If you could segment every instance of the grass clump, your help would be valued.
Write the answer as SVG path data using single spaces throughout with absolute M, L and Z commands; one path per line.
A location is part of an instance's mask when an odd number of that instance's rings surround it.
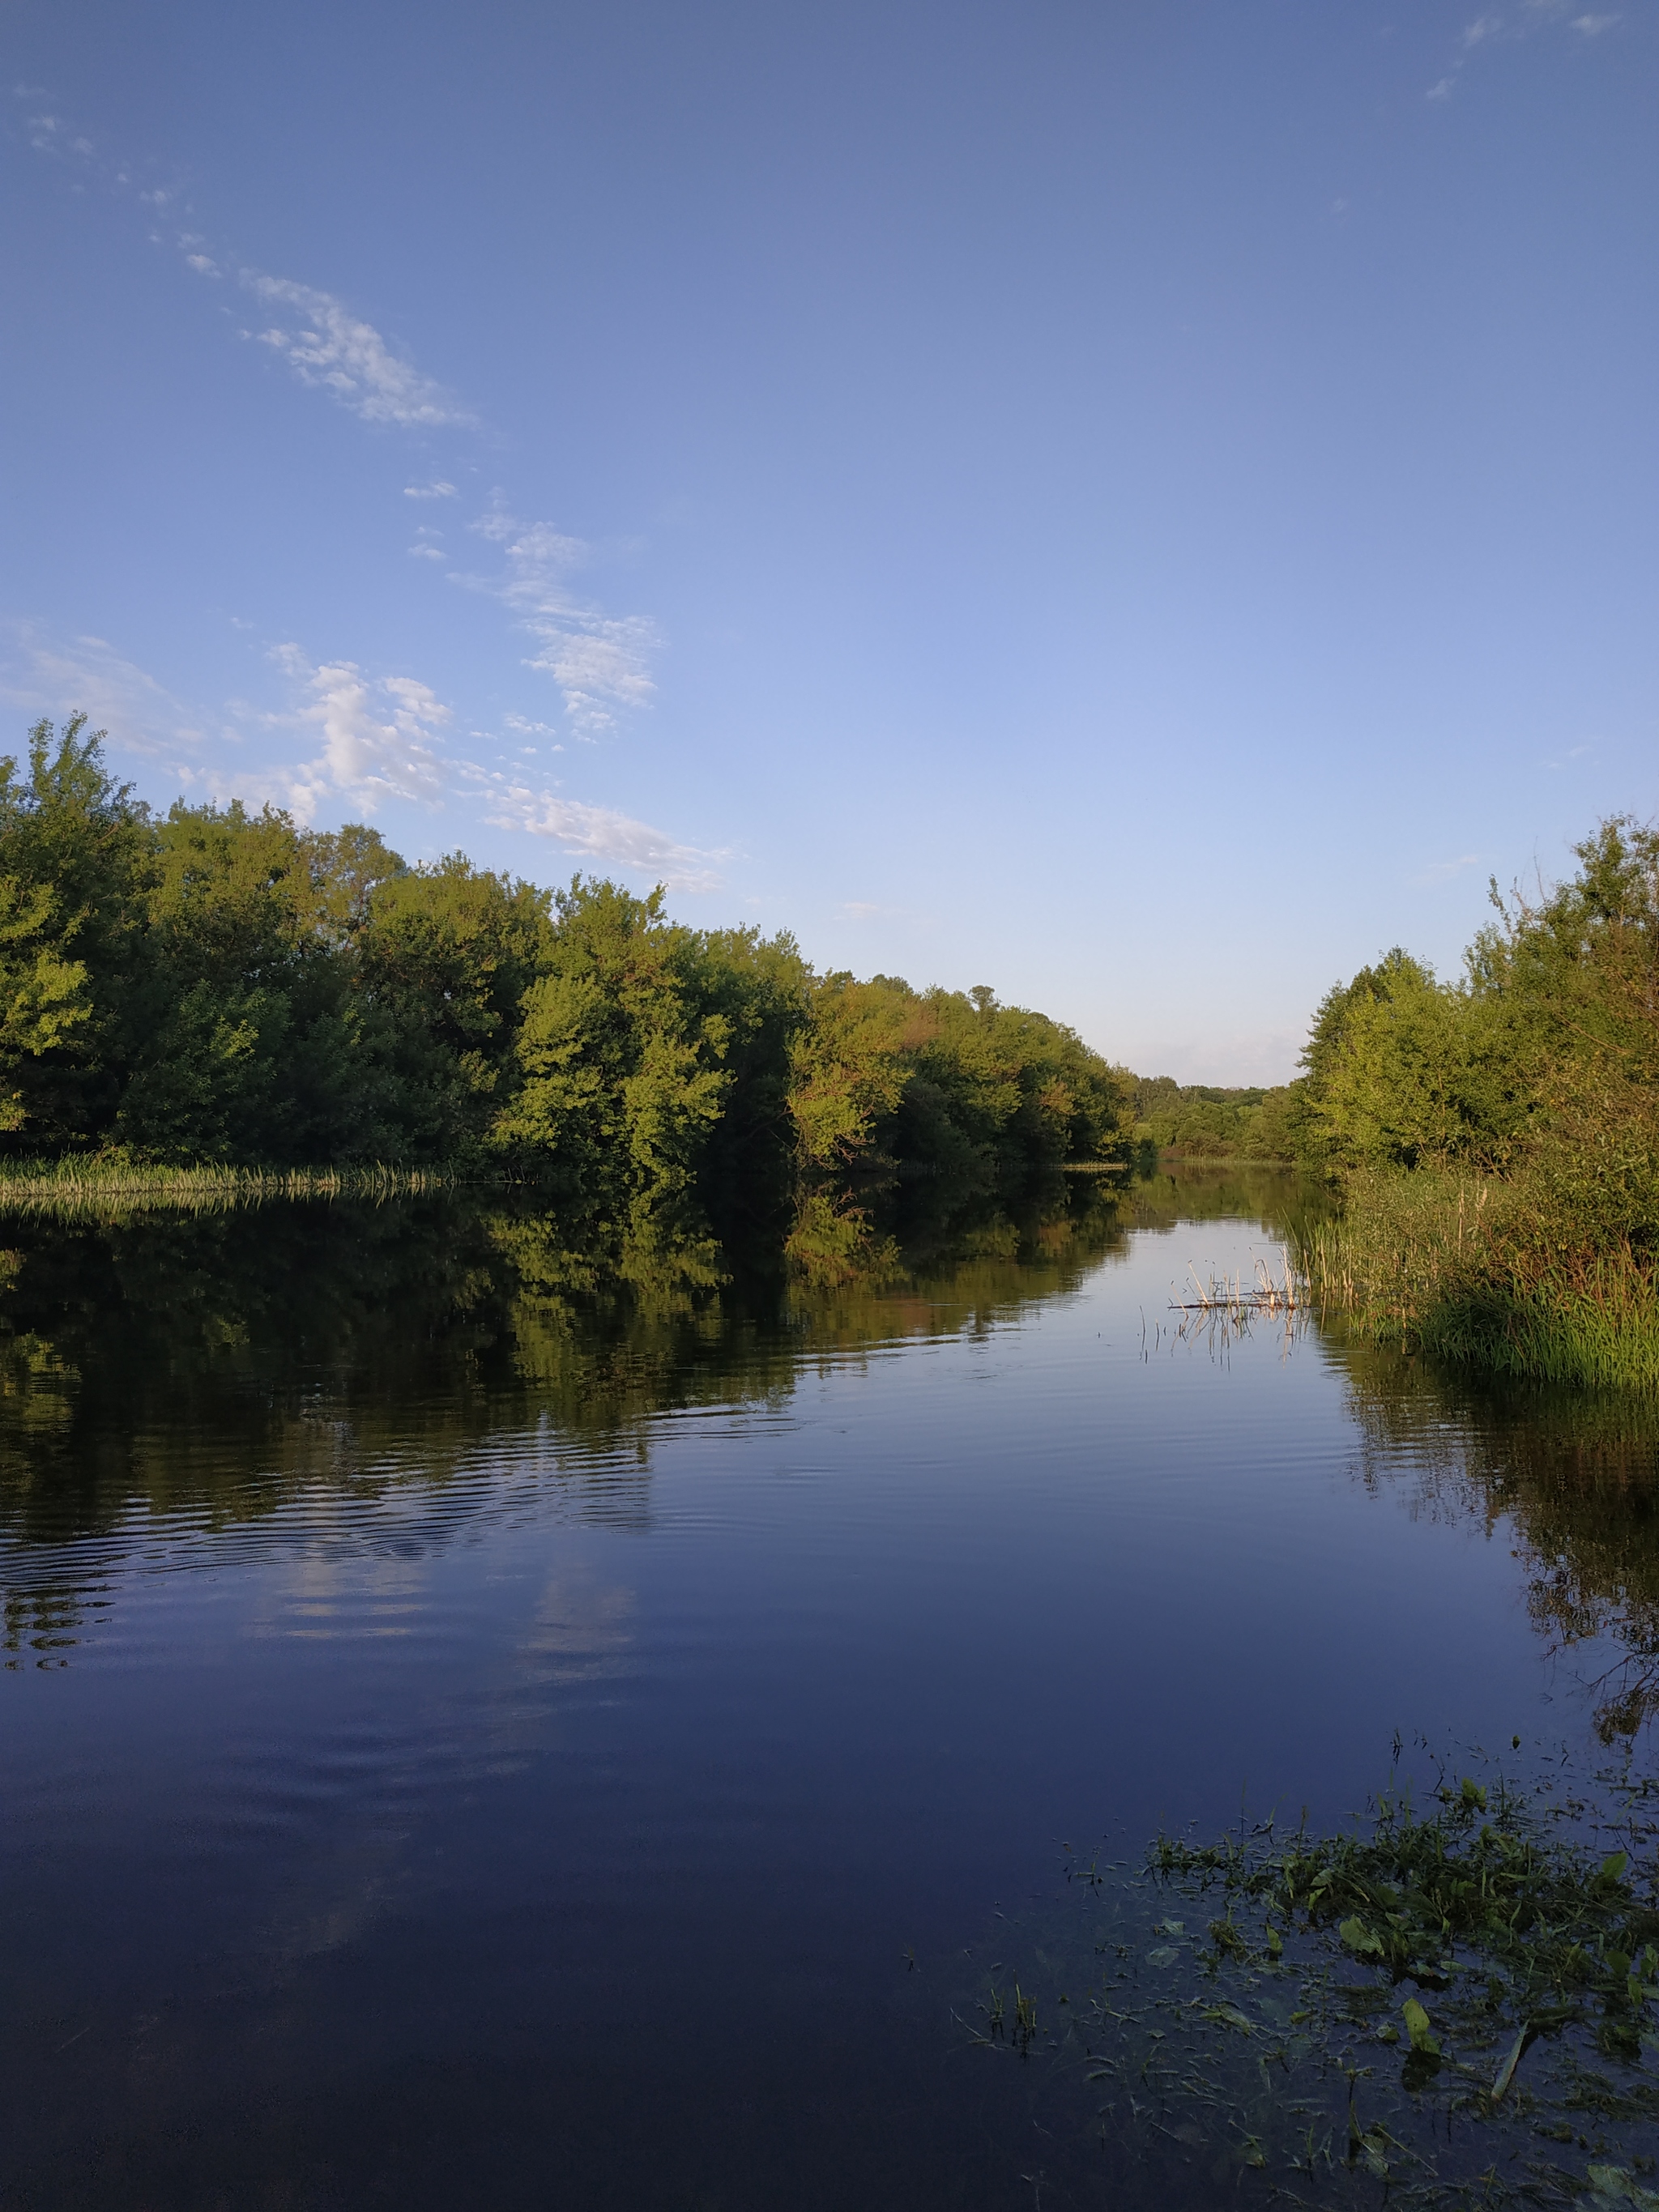
M 408 1169 L 388 1166 L 258 1168 L 222 1164 L 172 1165 L 118 1153 L 0 1161 L 0 1212 L 69 1218 L 159 1210 L 213 1212 L 270 1200 L 342 1198 L 385 1200 L 432 1192 L 453 1184 L 455 1176 L 438 1168 Z
M 1298 1243 L 1297 1261 L 1316 1304 L 1367 1340 L 1427 1353 L 1439 1361 L 1514 1380 L 1659 1394 L 1659 1276 L 1654 1256 L 1626 1236 L 1592 1240 L 1527 1180 L 1506 1181 L 1421 1169 L 1408 1174 L 1360 1173 L 1350 1179 L 1340 1217 L 1307 1226 Z

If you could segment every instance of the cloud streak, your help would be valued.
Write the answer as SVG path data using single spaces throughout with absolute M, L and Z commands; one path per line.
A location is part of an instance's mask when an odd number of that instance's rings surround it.
M 433 806 L 441 804 L 450 781 L 438 750 L 441 729 L 453 720 L 452 712 L 425 684 L 408 677 L 366 678 L 356 664 L 346 660 L 312 665 L 296 645 L 288 644 L 274 649 L 271 660 L 300 687 L 306 702 L 289 715 L 265 719 L 316 731 L 322 738 L 322 750 L 286 775 L 287 803 L 303 820 L 313 820 L 323 799 L 339 793 L 371 813 L 392 799 Z
M 369 815 L 397 801 L 437 813 L 458 800 L 477 810 L 489 825 L 544 839 L 571 854 L 690 892 L 716 889 L 723 853 L 698 848 L 628 814 L 527 784 L 525 768 L 492 769 L 452 749 L 447 740 L 453 711 L 426 683 L 408 675 L 372 675 L 348 659 L 313 660 L 295 643 L 277 646 L 266 657 L 289 688 L 290 705 L 269 711 L 240 701 L 216 718 L 195 714 L 146 672 L 96 637 L 52 640 L 34 625 L 18 623 L 0 658 L 0 700 L 29 715 L 60 719 L 83 709 L 118 751 L 137 755 L 188 793 L 212 799 L 277 805 L 309 823 L 333 803 Z M 503 724 L 517 736 L 550 737 L 548 726 L 509 714 Z M 270 760 L 267 750 L 286 734 L 296 758 Z M 257 738 L 268 757 L 250 761 L 250 738 Z
M 264 329 L 241 332 L 277 353 L 301 382 L 321 390 L 366 422 L 416 429 L 471 424 L 476 418 L 449 392 L 398 354 L 377 329 L 331 293 L 288 278 L 271 276 L 211 247 L 208 240 L 193 229 L 176 233 L 173 240 L 187 268 L 210 282 L 231 276 L 276 318 Z M 53 113 L 41 112 L 27 117 L 24 125 L 33 149 L 52 158 L 74 155 L 100 171 L 113 191 L 125 193 L 133 183 L 129 170 L 94 160 L 95 147 Z M 179 198 L 177 190 L 164 186 L 137 192 L 139 202 L 160 216 Z M 452 496 L 453 486 L 434 485 L 410 495 Z
M 1415 886 L 1428 886 L 1452 880 L 1468 868 L 1481 866 L 1481 856 L 1476 853 L 1431 864 L 1411 878 L 1410 881 Z
M 1479 48 L 1525 40 L 1534 34 L 1565 27 L 1585 38 L 1596 38 L 1622 20 L 1620 12 L 1568 14 L 1574 0 L 1522 0 L 1519 9 L 1507 15 L 1495 11 L 1480 14 L 1466 24 L 1459 43 L 1460 48 L 1447 73 L 1427 88 L 1425 98 L 1437 102 L 1449 100 L 1456 88 L 1460 73 Z
M 483 817 L 494 826 L 516 829 L 550 839 L 568 852 L 646 875 L 672 889 L 698 892 L 718 888 L 721 880 L 715 865 L 725 855 L 680 843 L 659 830 L 617 811 L 507 782 L 505 779 L 490 779 L 499 787 L 489 794 L 490 811 Z
M 143 670 L 97 636 L 53 637 L 35 623 L 16 621 L 8 625 L 8 644 L 0 665 L 0 700 L 32 717 L 61 718 L 74 711 L 84 711 L 94 727 L 109 726 L 125 750 L 164 765 L 180 779 L 190 773 L 208 737 L 199 718 Z
M 264 305 L 291 311 L 280 324 L 252 334 L 283 360 L 302 383 L 324 391 L 364 421 L 412 428 L 468 424 L 475 419 L 435 382 L 395 354 L 374 326 L 352 313 L 337 296 L 307 285 L 244 269 L 238 272 L 240 283 Z
M 480 534 L 502 545 L 505 572 L 493 579 L 457 574 L 455 581 L 505 603 L 539 647 L 526 664 L 550 676 L 560 690 L 567 714 L 578 734 L 592 741 L 617 728 L 622 713 L 649 706 L 655 689 L 649 662 L 662 643 L 655 625 L 647 617 L 612 617 L 574 596 L 566 579 L 591 558 L 589 546 L 544 523 L 521 524 L 499 509 L 472 526 Z

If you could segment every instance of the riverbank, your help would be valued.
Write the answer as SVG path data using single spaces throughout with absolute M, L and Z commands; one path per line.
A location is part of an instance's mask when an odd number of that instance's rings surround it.
M 441 1168 L 406 1169 L 378 1164 L 358 1167 L 252 1168 L 216 1164 L 168 1165 L 114 1154 L 0 1162 L 0 1212 L 67 1213 L 91 1208 L 211 1210 L 269 1200 L 345 1198 L 384 1200 L 423 1194 L 453 1186 L 459 1176 Z
M 1314 1304 L 1366 1340 L 1423 1352 L 1446 1364 L 1515 1381 L 1659 1393 L 1659 1285 L 1652 1263 L 1624 1239 L 1599 1248 L 1550 1213 L 1526 1182 L 1422 1170 L 1355 1175 L 1348 1181 L 1340 1216 L 1309 1225 L 1298 1239 L 1297 1255 Z

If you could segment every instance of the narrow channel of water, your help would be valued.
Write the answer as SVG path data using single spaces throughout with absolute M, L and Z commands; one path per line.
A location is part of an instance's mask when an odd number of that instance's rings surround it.
M 1276 1261 L 1286 1188 L 1216 1176 L 1006 1225 L 886 1284 L 817 1291 L 714 1282 L 705 1254 L 595 1286 L 535 1215 L 436 1200 L 62 1226 L 10 1224 L 0 1375 L 3 2006 L 0 2129 L 9 2202 L 29 2207 L 346 2207 L 984 2208 L 1121 2201 L 960 2028 L 967 1960 L 1052 1889 L 1067 1844 L 1137 1864 L 1150 1836 L 1289 1811 L 1334 1823 L 1388 1778 L 1395 1741 L 1593 1759 L 1641 1735 L 1659 1643 L 1658 1429 L 1629 1411 L 1486 1397 L 1303 1330 L 1174 1333 L 1170 1304 L 1185 1277 Z M 1189 2202 L 1218 2201 L 1201 2166 Z

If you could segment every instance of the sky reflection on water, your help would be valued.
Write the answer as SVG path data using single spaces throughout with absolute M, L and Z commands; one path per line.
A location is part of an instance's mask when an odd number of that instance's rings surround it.
M 891 1284 L 810 1294 L 768 1284 L 571 1286 L 524 1218 L 439 1202 L 7 1232 L 18 1254 L 0 1420 L 0 1575 L 6 1594 L 7 2165 L 27 2205 L 584 2204 L 998 2206 L 1030 2202 L 1028 2120 L 955 2058 L 944 1990 L 962 1946 L 1054 1875 L 1060 1841 L 1112 1835 L 1133 1851 L 1163 1823 L 1220 1827 L 1248 1801 L 1338 1819 L 1386 1776 L 1392 1739 L 1591 1742 L 1656 1616 L 1653 1436 L 1639 1415 L 1480 1400 L 1393 1361 L 1269 1328 L 1224 1346 L 1171 1342 L 1167 1301 L 1188 1264 L 1249 1271 L 1291 1193 L 1224 1177 L 981 1231 L 976 1247 Z

